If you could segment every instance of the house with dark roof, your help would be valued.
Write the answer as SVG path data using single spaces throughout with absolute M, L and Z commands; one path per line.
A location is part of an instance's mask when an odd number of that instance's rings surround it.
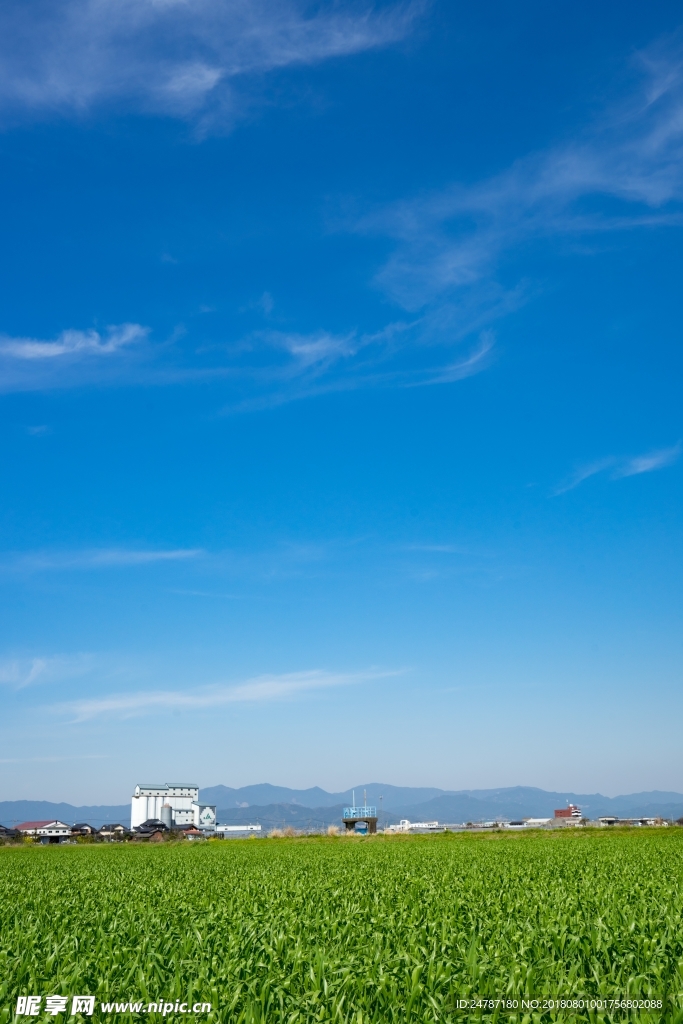
M 93 836 L 97 834 L 97 829 L 93 826 L 87 823 L 75 823 L 71 828 L 72 835 L 77 836 Z
M 109 841 L 112 840 L 122 840 L 130 835 L 130 830 L 121 824 L 119 823 L 109 823 L 101 826 L 98 833 L 100 837 Z
M 156 841 L 163 839 L 163 834 L 170 831 L 169 827 L 161 820 L 152 818 L 146 820 L 132 830 L 133 834 L 132 837 L 133 841 L 145 841 L 153 839 Z

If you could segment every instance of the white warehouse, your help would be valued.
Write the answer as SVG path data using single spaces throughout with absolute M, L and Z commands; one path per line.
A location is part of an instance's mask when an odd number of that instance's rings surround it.
M 212 805 L 199 804 L 199 787 L 193 784 L 181 783 L 167 783 L 165 784 L 142 784 L 136 785 L 131 804 L 131 830 L 149 819 L 159 819 L 170 825 L 184 826 L 189 825 L 208 830 L 214 830 L 216 823 L 216 808 Z

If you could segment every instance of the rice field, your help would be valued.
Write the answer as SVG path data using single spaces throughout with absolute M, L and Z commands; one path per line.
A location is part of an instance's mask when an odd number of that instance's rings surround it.
M 0 1024 L 13 1020 L 19 996 L 42 995 L 40 1018 L 59 1021 L 182 1018 L 181 1008 L 211 1003 L 211 1010 L 197 1010 L 197 1020 L 286 1024 L 400 1022 L 600 1020 L 683 1021 L 683 828 L 625 832 L 584 831 L 553 834 L 244 840 L 192 844 L 0 848 Z M 94 1015 L 69 1015 L 73 995 L 95 996 Z M 60 1016 L 43 1016 L 47 995 L 70 1000 Z M 125 1003 L 140 1003 L 131 1014 Z

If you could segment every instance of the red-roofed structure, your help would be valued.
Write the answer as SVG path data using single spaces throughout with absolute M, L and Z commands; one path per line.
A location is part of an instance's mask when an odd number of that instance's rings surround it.
M 58 820 L 31 821 L 25 822 L 17 826 L 17 831 L 25 835 L 35 836 L 57 842 L 61 839 L 71 836 L 71 828 L 66 824 Z

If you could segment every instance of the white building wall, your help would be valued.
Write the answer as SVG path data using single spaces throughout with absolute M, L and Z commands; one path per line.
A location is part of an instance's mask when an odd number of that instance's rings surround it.
M 193 823 L 197 828 L 211 831 L 215 830 L 216 822 L 216 805 L 206 805 L 195 803 L 193 805 L 194 818 Z

